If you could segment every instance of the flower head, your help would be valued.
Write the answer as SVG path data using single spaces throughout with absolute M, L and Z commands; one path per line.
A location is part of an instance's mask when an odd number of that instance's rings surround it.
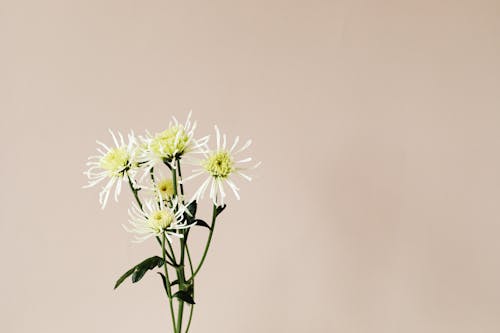
M 140 179 L 140 184 L 141 189 L 145 190 L 145 194 L 157 201 L 162 200 L 165 202 L 169 202 L 173 199 L 175 195 L 175 191 L 172 177 L 165 176 L 160 167 L 153 170 L 150 170 L 149 177 L 146 177 L 149 173 L 145 173 Z
M 172 242 L 172 237 L 182 238 L 183 237 L 182 233 L 177 233 L 177 230 L 189 228 L 190 226 L 183 219 L 183 215 L 186 210 L 187 209 L 176 200 L 178 199 L 173 199 L 170 204 L 166 204 L 163 200 L 157 201 L 150 200 L 146 202 L 142 209 L 133 203 L 132 207 L 129 211 L 130 220 L 129 221 L 131 228 L 124 226 L 125 230 L 136 234 L 135 242 L 140 242 L 153 236 L 161 236 L 163 233 L 169 241 Z
M 204 150 L 204 158 L 195 163 L 199 168 L 194 170 L 194 174 L 184 180 L 192 179 L 204 174 L 207 175 L 206 178 L 196 192 L 193 199 L 198 201 L 202 198 L 207 189 L 210 188 L 210 197 L 215 205 L 223 205 L 226 197 L 225 185 L 229 186 L 237 199 L 240 200 L 239 189 L 234 182 L 234 176 L 237 175 L 251 182 L 251 177 L 243 172 L 248 169 L 256 168 L 260 163 L 253 166 L 248 166 L 247 163 L 253 161 L 250 157 L 238 160 L 237 156 L 251 145 L 251 140 L 249 140 L 241 147 L 237 148 L 239 141 L 239 137 L 236 138 L 230 149 L 227 146 L 227 138 L 225 134 L 221 135 L 217 126 L 215 126 L 217 145 L 215 150 Z
M 99 201 L 103 209 L 106 205 L 108 198 L 113 187 L 116 184 L 114 195 L 116 202 L 121 190 L 122 180 L 128 180 L 129 176 L 132 182 L 133 177 L 138 167 L 136 157 L 137 146 L 135 137 L 132 133 L 128 134 L 128 144 L 122 135 L 119 131 L 116 136 L 111 130 L 109 130 L 115 146 L 110 147 L 100 141 L 96 141 L 100 147 L 96 148 L 99 154 L 94 156 L 90 156 L 89 161 L 85 164 L 90 168 L 83 173 L 88 177 L 89 181 L 83 188 L 92 187 L 107 179 L 107 183 L 103 187 L 99 195 Z
M 163 200 L 170 200 L 174 195 L 174 185 L 172 179 L 171 179 L 164 178 L 159 180 L 157 184 L 156 183 L 157 190 L 159 194 Z
M 171 159 L 177 155 L 182 155 L 185 151 L 188 145 L 190 138 L 184 127 L 184 126 L 178 124 L 172 125 L 170 124 L 169 128 L 155 135 L 151 140 L 149 144 L 149 148 L 156 156 L 161 157 L 167 159 Z
M 215 178 L 226 178 L 231 175 L 234 170 L 234 162 L 231 154 L 227 151 L 222 150 L 217 152 L 212 153 L 208 158 L 203 161 L 202 165 L 205 170 Z
M 196 127 L 196 122 L 191 122 L 191 111 L 184 124 L 179 123 L 177 119 L 173 117 L 169 124 L 168 128 L 161 132 L 154 135 L 148 134 L 142 139 L 144 143 L 145 148 L 140 161 L 145 163 L 146 170 L 149 170 L 157 164 L 169 163 L 176 159 L 180 158 L 187 153 L 192 152 L 198 152 L 206 143 L 209 137 L 205 137 L 198 140 L 194 139 L 194 134 Z M 174 163 L 171 167 L 175 167 Z

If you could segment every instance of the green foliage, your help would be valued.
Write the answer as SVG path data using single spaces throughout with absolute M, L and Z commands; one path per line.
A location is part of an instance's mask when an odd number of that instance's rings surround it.
M 211 229 L 209 225 L 204 221 L 200 219 L 196 219 L 192 221 L 192 224 L 199 226 L 205 227 L 209 229 Z
M 186 207 L 190 214 L 187 214 L 188 218 L 188 221 L 194 219 L 197 211 L 197 203 L 196 201 L 192 201 Z
M 221 206 L 217 206 L 216 208 L 215 217 L 217 217 L 220 213 L 221 215 L 222 211 L 228 206 L 225 204 Z
M 164 274 L 160 272 L 156 272 L 161 276 L 163 285 L 166 292 L 169 297 L 170 297 L 167 285 L 167 280 Z
M 178 291 L 172 296 L 175 297 L 176 297 L 190 304 L 195 304 L 195 303 L 191 295 L 187 291 L 181 290 L 179 291 Z
M 152 270 L 156 267 L 161 267 L 164 263 L 163 259 L 157 256 L 153 256 L 143 261 L 137 265 L 133 267 L 120 277 L 116 282 L 114 289 L 118 288 L 122 283 L 125 279 L 132 275 L 132 282 L 135 283 L 141 280 L 142 278 L 148 270 Z

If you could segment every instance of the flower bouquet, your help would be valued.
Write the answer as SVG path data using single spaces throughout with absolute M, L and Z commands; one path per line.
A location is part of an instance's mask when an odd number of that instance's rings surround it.
M 209 137 L 195 138 L 196 122 L 191 122 L 191 112 L 184 124 L 172 118 L 167 129 L 154 135 L 148 132 L 141 136 L 136 136 L 132 132 L 125 137 L 120 133 L 110 132 L 114 145 L 109 145 L 98 141 L 97 155 L 89 157 L 87 164 L 88 170 L 84 173 L 88 178 L 88 184 L 83 187 L 103 186 L 99 196 L 101 207 L 105 207 L 112 192 L 117 202 L 123 183 L 127 183 L 135 199 L 128 211 L 130 217 L 128 225 L 124 225 L 125 230 L 135 234 L 134 242 L 141 242 L 151 238 L 157 240 L 159 247 L 158 254 L 144 260 L 127 271 L 116 281 L 114 288 L 118 288 L 129 276 L 133 283 L 139 282 L 148 271 L 157 269 L 168 300 L 173 332 L 178 333 L 188 332 L 191 324 L 195 302 L 195 279 L 205 261 L 212 239 L 218 215 L 226 208 L 227 188 L 239 199 L 239 190 L 234 181 L 234 176 L 239 176 L 249 181 L 251 177 L 244 172 L 259 165 L 248 165 L 253 159 L 237 157 L 251 145 L 251 139 L 240 145 L 238 136 L 230 145 L 225 134 L 221 135 L 219 129 L 215 125 L 216 141 L 215 150 L 208 147 Z M 198 263 L 194 261 L 189 248 L 189 235 L 194 227 L 203 227 L 209 230 L 204 250 Z M 210 224 L 197 216 L 197 206 L 208 190 L 212 207 Z M 185 192 L 185 181 L 205 175 L 205 178 L 198 189 L 190 196 Z M 184 179 L 180 163 L 192 166 L 192 174 Z M 185 310 L 186 306 L 189 310 L 189 315 Z

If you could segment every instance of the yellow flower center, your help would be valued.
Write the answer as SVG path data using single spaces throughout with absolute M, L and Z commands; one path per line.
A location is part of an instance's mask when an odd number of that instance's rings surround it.
M 227 178 L 234 170 L 234 166 L 233 168 L 234 163 L 230 154 L 226 151 L 221 151 L 212 155 L 204 161 L 203 166 L 213 177 L 220 178 Z
M 151 226 L 155 232 L 159 234 L 169 227 L 174 220 L 174 216 L 170 211 L 166 210 L 159 210 L 161 211 L 156 211 L 152 212 L 148 218 L 149 221 Z
M 101 158 L 100 163 L 101 168 L 107 170 L 111 176 L 116 176 L 120 175 L 123 171 L 129 164 L 129 154 L 125 148 L 114 148 Z
M 178 125 L 176 126 L 172 126 L 164 131 L 156 135 L 153 139 L 150 144 L 150 148 L 154 154 L 162 158 L 170 158 L 174 156 L 174 154 L 183 154 L 189 141 L 189 137 L 182 126 Z
M 170 199 L 174 194 L 174 190 L 173 181 L 170 179 L 163 179 L 158 182 L 157 187 L 163 199 Z

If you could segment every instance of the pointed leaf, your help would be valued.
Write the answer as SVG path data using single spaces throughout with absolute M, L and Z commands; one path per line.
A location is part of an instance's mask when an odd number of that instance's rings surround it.
M 190 213 L 193 218 L 196 214 L 197 210 L 197 201 L 195 200 L 191 202 L 190 202 L 186 208 Z
M 176 292 L 173 296 L 178 298 L 190 304 L 196 304 L 190 294 L 185 291 L 179 290 L 181 291 Z
M 133 267 L 124 274 L 117 280 L 115 284 L 114 289 L 118 288 L 119 285 L 128 277 L 134 272 L 135 267 Z
M 163 285 L 165 290 L 168 296 L 168 291 L 166 278 L 164 274 L 161 272 L 157 272 L 157 274 L 159 274 L 161 276 Z
M 221 215 L 222 211 L 228 206 L 225 204 L 221 206 L 217 206 L 216 209 L 215 217 L 217 217 L 220 213 Z
M 160 267 L 163 263 L 163 259 L 157 256 L 155 256 L 145 260 L 136 266 L 132 275 L 132 282 L 135 283 L 141 280 L 142 278 L 148 270 L 152 270 L 156 267 Z
M 160 267 L 164 263 L 163 259 L 157 256 L 155 256 L 144 260 L 140 263 L 129 270 L 117 280 L 114 289 L 116 289 L 128 276 L 132 275 L 132 282 L 134 283 L 140 281 L 144 275 L 147 271 L 155 268 L 156 267 Z
M 205 227 L 209 229 L 211 229 L 209 225 L 204 221 L 200 219 L 197 219 L 193 220 L 192 224 L 195 225 Z

